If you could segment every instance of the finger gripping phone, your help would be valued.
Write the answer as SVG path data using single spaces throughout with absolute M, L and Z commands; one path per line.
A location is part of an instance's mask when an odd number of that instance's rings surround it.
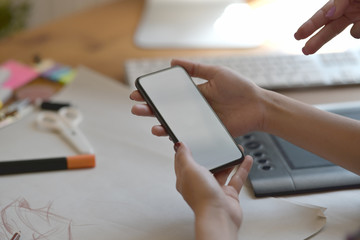
M 243 153 L 211 107 L 198 89 L 196 85 L 191 78 L 181 66 L 176 66 L 141 76 L 136 79 L 135 85 L 161 124 L 165 129 L 174 143 L 180 141 L 186 143 L 192 153 L 194 160 L 209 169 L 212 173 L 225 169 L 242 162 L 244 157 Z

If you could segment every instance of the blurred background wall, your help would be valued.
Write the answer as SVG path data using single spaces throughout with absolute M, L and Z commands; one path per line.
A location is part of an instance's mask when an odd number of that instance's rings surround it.
M 27 28 L 33 28 L 46 23 L 57 18 L 62 17 L 75 12 L 101 4 L 120 0 L 0 0 L 0 38 L 7 36 L 17 31 Z
M 27 23 L 27 27 L 34 27 L 41 24 L 59 17 L 81 10 L 98 5 L 98 4 L 116 1 L 117 0 L 28 0 L 29 4 L 31 5 L 29 13 L 29 18 Z

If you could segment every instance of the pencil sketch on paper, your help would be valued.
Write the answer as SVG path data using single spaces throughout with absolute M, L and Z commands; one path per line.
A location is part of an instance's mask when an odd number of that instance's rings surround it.
M 39 208 L 32 208 L 27 200 L 23 198 L 19 198 L 5 206 L 1 208 L 0 217 L 0 239 L 9 240 L 17 232 L 21 232 L 22 237 L 23 239 L 44 240 L 56 239 L 69 240 L 73 240 L 71 228 L 72 224 L 71 219 L 63 217 L 53 212 L 51 208 L 52 202 L 48 203 L 46 206 Z

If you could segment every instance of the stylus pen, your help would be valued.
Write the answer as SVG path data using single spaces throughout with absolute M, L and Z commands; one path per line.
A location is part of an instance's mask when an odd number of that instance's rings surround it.
M 0 162 L 0 175 L 14 174 L 23 173 L 38 172 L 47 171 L 64 170 L 68 169 L 91 168 L 95 167 L 95 155 L 91 154 L 86 155 L 79 155 L 64 157 L 49 158 L 37 159 L 33 159 L 13 161 L 8 161 Z

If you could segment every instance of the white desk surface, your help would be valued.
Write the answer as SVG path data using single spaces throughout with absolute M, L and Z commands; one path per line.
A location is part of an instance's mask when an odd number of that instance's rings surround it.
M 150 128 L 156 121 L 150 118 L 140 118 L 131 115 L 130 110 L 133 103 L 129 100 L 130 89 L 112 80 L 102 76 L 84 67 L 80 67 L 76 79 L 59 94 L 55 99 L 73 102 L 83 113 L 85 118 L 80 127 L 89 139 L 96 151 L 97 165 L 95 169 L 73 170 L 0 176 L 0 206 L 1 212 L 0 239 L 10 239 L 11 233 L 21 230 L 24 239 L 32 239 L 31 235 L 45 237 L 40 239 L 127 239 L 131 240 L 152 239 L 194 239 L 193 214 L 175 188 L 175 176 L 173 168 L 173 146 L 167 138 L 157 138 L 151 135 Z M 283 199 L 275 198 L 254 198 L 250 187 L 246 186 L 241 193 L 240 200 L 244 211 L 245 219 L 238 239 L 304 239 L 322 229 L 313 239 L 345 239 L 345 235 L 360 228 L 360 190 L 350 190 L 292 196 Z M 15 124 L 0 130 L 0 161 L 25 158 L 65 156 L 77 154 L 55 133 L 41 131 L 34 125 L 35 112 Z M 321 216 L 322 212 L 319 208 L 303 207 L 304 203 L 326 208 L 325 218 Z

